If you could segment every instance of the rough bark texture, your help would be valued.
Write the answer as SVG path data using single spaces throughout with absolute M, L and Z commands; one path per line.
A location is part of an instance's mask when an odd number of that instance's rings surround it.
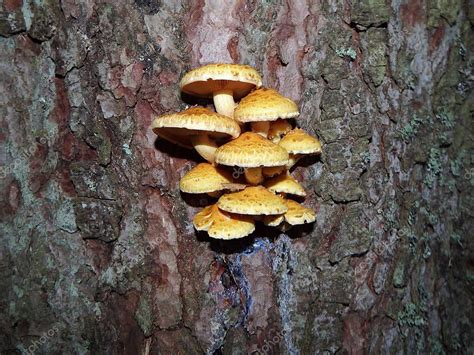
M 2 0 L 0 26 L 1 149 L 0 344 L 1 353 L 181 354 L 218 353 L 230 354 L 261 353 L 473 353 L 473 307 L 474 269 L 472 231 L 474 169 L 473 164 L 473 6 L 466 1 L 427 0 L 295 1 L 272 0 L 198 1 Z M 177 180 L 199 160 L 195 153 L 157 142 L 149 127 L 153 116 L 185 108 L 177 86 L 181 76 L 191 68 L 210 62 L 236 62 L 254 65 L 263 75 L 265 84 L 298 101 L 300 109 L 299 125 L 323 140 L 322 157 L 296 169 L 295 174 L 308 191 L 307 203 L 318 211 L 315 226 L 279 235 L 264 228 L 243 242 L 218 243 L 196 234 L 190 220 L 205 201 L 180 195 Z

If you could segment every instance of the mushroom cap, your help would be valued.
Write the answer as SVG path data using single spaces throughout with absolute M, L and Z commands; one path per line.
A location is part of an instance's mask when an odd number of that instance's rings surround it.
M 270 191 L 274 193 L 284 193 L 296 195 L 306 197 L 306 193 L 301 185 L 293 177 L 288 174 L 281 174 L 265 182 L 264 186 Z
M 215 139 L 220 140 L 231 137 L 235 138 L 239 136 L 240 132 L 240 127 L 236 121 L 226 116 L 218 114 L 203 107 L 193 107 L 184 111 L 176 113 L 163 115 L 154 119 L 151 126 L 154 133 L 163 138 L 186 148 L 192 148 L 191 137 L 202 134 L 206 134 Z
M 219 147 L 215 153 L 215 159 L 216 163 L 229 166 L 236 166 L 249 168 L 266 166 L 266 167 L 286 165 L 289 158 L 288 152 L 283 148 L 275 144 L 258 134 L 251 132 L 246 132 L 239 137 Z
M 249 215 L 268 215 L 281 214 L 286 212 L 288 208 L 283 198 L 272 193 L 262 186 L 251 186 L 241 191 L 221 196 L 217 203 L 218 207 L 223 210 L 228 212 Z
M 295 154 L 315 154 L 321 152 L 321 146 L 320 142 L 317 138 L 313 137 L 308 134 L 303 130 L 299 128 L 296 128 L 287 133 L 280 141 L 278 145 L 286 149 L 288 153 Z
M 267 138 L 271 140 L 278 139 L 278 140 L 287 133 L 292 130 L 292 127 L 290 123 L 286 120 L 282 119 L 278 119 L 278 120 L 271 122 L 268 132 Z M 275 140 L 274 143 L 276 143 Z
M 283 96 L 273 89 L 265 88 L 261 88 L 252 92 L 241 100 L 234 112 L 234 119 L 235 119 L 241 122 L 251 122 L 274 121 L 280 118 L 287 119 L 295 117 L 299 115 L 298 107 L 292 100 Z
M 231 184 L 233 181 L 230 173 L 208 163 L 200 163 L 193 168 L 182 177 L 179 184 L 180 190 L 186 193 L 192 193 L 196 194 L 203 193 L 207 193 L 219 191 L 226 189 L 225 184 Z
M 224 90 L 232 90 L 234 98 L 239 99 L 243 97 L 256 87 L 258 88 L 262 86 L 262 80 L 260 75 L 252 66 L 237 64 L 209 64 L 195 69 L 185 74 L 180 83 L 180 87 L 183 92 L 196 96 L 209 98 L 213 96 L 213 92 Z
M 293 200 L 287 199 L 286 202 L 288 207 L 288 211 L 284 214 L 285 221 L 291 225 L 297 225 L 314 222 L 316 219 L 316 215 L 314 211 L 301 205 Z
M 255 223 L 252 218 L 248 216 L 236 215 L 219 210 L 219 209 L 215 203 L 214 205 L 208 206 L 196 214 L 193 220 L 193 223 L 197 231 L 207 231 L 210 237 L 217 239 L 224 239 L 226 240 L 240 238 L 244 237 L 252 233 L 255 229 Z

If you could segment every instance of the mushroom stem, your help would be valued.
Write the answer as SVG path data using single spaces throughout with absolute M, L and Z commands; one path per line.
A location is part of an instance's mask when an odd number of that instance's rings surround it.
M 249 184 L 256 185 L 257 185 L 264 181 L 264 178 L 262 174 L 262 168 L 258 167 L 254 168 L 246 168 L 244 171 L 245 176 L 246 180 Z
M 300 154 L 289 154 L 289 158 L 287 166 L 286 166 L 289 171 L 301 158 L 303 156 Z
M 235 104 L 233 96 L 233 90 L 220 90 L 213 93 L 213 99 L 215 108 L 218 113 L 229 117 L 233 118 L 233 115 L 236 104 Z
M 258 122 L 251 122 L 251 128 L 253 132 L 258 134 L 264 137 L 265 138 L 267 138 L 268 134 L 269 126 L 270 128 L 270 123 L 267 121 L 260 121 Z
M 211 140 L 207 134 L 202 134 L 192 137 L 191 141 L 195 150 L 207 161 L 212 164 L 214 163 L 215 153 L 216 149 L 218 148 L 215 142 Z

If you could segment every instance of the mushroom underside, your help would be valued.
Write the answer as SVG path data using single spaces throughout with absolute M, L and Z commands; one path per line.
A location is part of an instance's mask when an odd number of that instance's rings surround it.
M 182 147 L 190 149 L 195 148 L 196 150 L 203 158 L 211 163 L 214 163 L 214 153 L 218 146 L 226 141 L 230 136 L 226 134 L 217 132 L 209 132 L 201 130 L 190 130 L 183 128 L 161 128 L 159 129 L 155 129 L 155 133 L 159 136 Z

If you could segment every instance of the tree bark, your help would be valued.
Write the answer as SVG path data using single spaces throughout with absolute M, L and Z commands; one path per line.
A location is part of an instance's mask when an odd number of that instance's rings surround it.
M 0 4 L 1 171 L 0 320 L 0 349 L 2 353 L 160 354 L 333 353 L 474 353 L 473 334 L 473 217 L 473 35 L 474 12 L 468 1 L 415 0 L 307 1 L 264 0 L 136 1 L 4 0 Z M 301 114 L 296 123 L 323 141 L 322 157 L 299 165 L 294 174 L 308 192 L 305 204 L 318 211 L 315 225 L 281 234 L 260 227 L 252 238 L 236 242 L 216 242 L 194 232 L 192 216 L 210 200 L 180 195 L 178 179 L 201 159 L 195 153 L 158 141 L 148 126 L 156 115 L 177 111 L 194 102 L 180 95 L 178 82 L 187 70 L 209 62 L 249 63 L 262 73 L 265 84 L 298 102 Z

